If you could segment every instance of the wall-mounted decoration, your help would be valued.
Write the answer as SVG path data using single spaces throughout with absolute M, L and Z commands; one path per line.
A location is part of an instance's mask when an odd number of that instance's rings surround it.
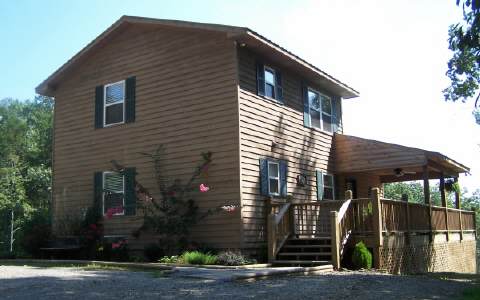
M 307 176 L 304 174 L 299 174 L 296 179 L 297 181 L 297 185 L 302 187 L 306 186 L 307 182 Z

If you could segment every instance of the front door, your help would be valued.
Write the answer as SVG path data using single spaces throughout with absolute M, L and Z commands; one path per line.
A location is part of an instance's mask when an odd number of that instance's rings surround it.
M 352 195 L 353 199 L 357 199 L 357 183 L 355 178 L 347 178 L 345 184 L 346 190 L 350 190 L 352 191 Z

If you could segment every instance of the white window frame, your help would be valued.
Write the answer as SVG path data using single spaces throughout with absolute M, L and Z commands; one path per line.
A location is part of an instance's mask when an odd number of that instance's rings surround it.
M 125 175 L 118 172 L 108 171 L 104 171 L 102 174 L 102 215 L 106 216 L 105 209 L 105 184 L 106 180 L 105 179 L 107 174 L 119 174 L 122 176 L 122 180 L 123 190 L 121 191 L 114 191 L 114 193 L 121 193 L 123 194 L 122 205 L 123 209 L 122 213 L 116 213 L 112 215 L 116 216 L 120 216 L 125 215 Z
M 126 109 L 125 105 L 126 89 L 126 85 L 125 80 L 121 80 L 113 83 L 111 83 L 104 85 L 104 89 L 103 94 L 104 92 L 103 103 L 103 127 L 107 127 L 115 125 L 124 124 L 125 122 L 125 109 Z M 122 83 L 123 87 L 123 98 L 121 104 L 122 102 L 122 114 L 123 112 L 122 120 L 121 122 L 106 124 L 106 114 L 107 106 L 117 105 L 121 102 L 117 102 L 108 104 L 106 102 L 107 91 L 107 87 Z
M 268 180 L 268 191 L 269 195 L 278 196 L 280 195 L 280 163 L 275 161 L 270 161 L 269 159 L 267 164 Z M 274 193 L 270 191 L 270 179 L 274 179 L 277 180 L 277 193 Z M 272 176 L 270 173 L 270 165 L 276 165 L 277 167 L 277 172 L 276 176 Z
M 323 173 L 322 182 L 323 180 L 323 199 L 321 200 L 335 200 L 335 186 L 334 175 L 333 175 L 329 173 Z M 331 188 L 332 190 L 332 199 L 326 199 L 325 196 L 325 188 Z M 331 179 L 332 184 L 331 186 L 327 186 L 325 183 L 325 177 L 330 177 Z
M 264 83 L 265 97 L 266 97 L 273 100 L 278 101 L 276 98 L 277 97 L 276 92 L 277 87 L 276 76 L 276 70 L 270 66 L 264 65 Z M 266 95 L 267 85 L 270 85 L 270 83 L 267 84 L 266 75 L 266 73 L 267 71 L 272 73 L 273 75 L 273 96 L 271 97 Z
M 333 133 L 333 102 L 332 104 L 333 99 L 330 97 L 310 87 L 308 87 L 307 92 L 309 111 L 310 123 L 311 123 L 311 115 L 310 111 L 312 110 L 310 99 L 308 96 L 308 92 L 312 92 L 318 95 L 319 99 L 319 110 L 313 109 L 315 111 L 319 113 L 320 115 L 320 127 L 316 127 L 311 124 L 312 128 L 316 128 L 329 133 Z M 323 114 L 324 114 L 330 117 L 331 121 L 331 131 L 325 130 L 323 124 Z M 330 107 L 330 113 L 324 112 L 323 109 L 323 98 L 325 98 L 329 99 L 331 104 Z

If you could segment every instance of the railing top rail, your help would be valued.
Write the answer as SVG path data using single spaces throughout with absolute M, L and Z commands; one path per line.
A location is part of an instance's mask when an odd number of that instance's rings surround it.
M 345 201 L 340 208 L 338 214 L 338 221 L 340 222 L 343 218 L 347 211 L 352 201 L 351 199 L 346 201 Z
M 330 204 L 337 204 L 342 202 L 344 200 L 330 200 L 312 201 L 295 201 L 295 200 L 291 202 L 290 203 L 295 206 L 302 205 L 311 205 L 318 206 Z
M 397 204 L 401 205 L 402 204 L 406 205 L 407 204 L 411 206 L 416 206 L 428 208 L 430 206 L 429 205 L 421 203 L 412 202 L 408 202 L 400 200 L 389 199 L 385 198 L 381 198 L 381 201 L 384 202 L 388 202 L 393 204 Z M 474 214 L 474 212 L 473 211 L 460 209 L 452 208 L 449 207 L 448 210 L 451 211 L 460 211 L 463 213 L 470 214 Z M 442 206 L 431 205 L 432 209 L 444 210 L 446 208 Z
M 291 205 L 291 203 L 286 203 L 280 210 L 276 215 L 275 213 L 275 224 L 278 225 L 281 221 L 283 217 L 287 212 L 289 209 Z

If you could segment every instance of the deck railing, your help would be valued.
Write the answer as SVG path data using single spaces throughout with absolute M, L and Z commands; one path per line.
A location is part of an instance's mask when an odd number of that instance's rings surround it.
M 271 211 L 267 220 L 268 242 L 268 255 L 270 261 L 274 260 L 285 241 L 291 236 L 302 237 L 309 237 L 330 236 L 332 240 L 332 262 L 337 269 L 340 265 L 340 259 L 344 248 L 350 236 L 359 236 L 367 238 L 371 241 L 374 251 L 378 251 L 383 244 L 383 235 L 402 233 L 407 236 L 419 234 L 429 234 L 430 238 L 435 234 L 445 234 L 448 242 L 452 233 L 458 233 L 461 241 L 465 233 L 472 233 L 476 235 L 475 212 L 388 199 L 380 198 L 379 190 L 375 188 L 372 192 L 372 198 L 351 199 L 351 192 L 347 190 L 344 201 L 295 202 L 281 203 L 271 203 Z

